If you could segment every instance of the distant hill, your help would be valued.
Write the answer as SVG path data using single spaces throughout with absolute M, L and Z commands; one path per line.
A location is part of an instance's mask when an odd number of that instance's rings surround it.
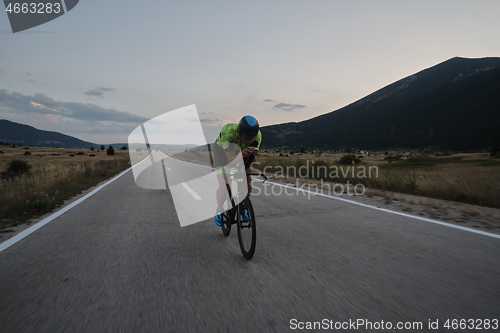
M 28 146 L 58 147 L 65 148 L 90 148 L 91 146 L 100 147 L 96 144 L 80 140 L 74 137 L 55 132 L 40 130 L 30 126 L 0 119 L 0 142 Z
M 456 57 L 402 79 L 379 90 L 341 109 L 301 122 L 280 124 L 261 128 L 263 135 L 263 148 L 286 147 L 291 148 L 336 149 L 374 149 L 427 147 L 431 146 L 456 150 L 465 150 L 491 147 L 500 143 L 500 58 L 465 59 Z
M 41 130 L 34 127 L 6 120 L 0 119 L 0 142 L 19 145 L 28 146 L 56 147 L 65 148 L 88 148 L 93 147 L 98 149 L 103 145 L 107 149 L 110 145 L 114 147 L 112 148 L 119 149 L 130 144 L 126 143 L 113 143 L 99 144 L 84 141 L 77 138 L 56 132 Z M 165 145 L 156 145 L 152 146 L 152 149 L 165 149 L 175 151 L 183 151 L 187 149 L 195 147 L 196 145 Z M 144 144 L 140 144 L 141 148 Z

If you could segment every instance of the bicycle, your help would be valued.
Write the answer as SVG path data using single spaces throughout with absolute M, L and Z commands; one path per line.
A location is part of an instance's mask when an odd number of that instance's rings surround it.
M 256 221 L 252 203 L 248 195 L 239 204 L 235 205 L 235 198 L 238 202 L 240 191 L 237 191 L 236 196 L 233 198 L 231 189 L 229 185 L 228 190 L 231 206 L 227 211 L 223 213 L 223 221 L 221 227 L 224 236 L 229 236 L 233 224 L 237 224 L 238 237 L 240 248 L 243 256 L 246 260 L 250 260 L 254 256 L 256 245 Z M 249 220 L 247 221 L 242 221 L 241 215 L 241 211 L 243 208 L 247 208 Z M 267 179 L 267 176 L 262 173 L 246 173 L 246 176 L 260 176 L 264 178 L 264 183 Z M 237 182 L 242 182 L 243 179 L 238 179 L 231 175 L 233 180 Z

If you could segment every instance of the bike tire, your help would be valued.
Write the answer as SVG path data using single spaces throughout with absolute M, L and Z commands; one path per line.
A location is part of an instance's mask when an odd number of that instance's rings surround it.
M 233 217 L 232 214 L 231 210 L 227 211 L 226 211 L 223 216 L 223 222 L 221 226 L 222 231 L 224 236 L 229 236 L 231 229 L 231 221 Z
M 256 245 L 256 225 L 254 212 L 252 204 L 249 198 L 247 196 L 243 202 L 247 209 L 249 214 L 249 221 L 245 222 L 241 221 L 241 217 L 240 213 L 241 205 L 239 206 L 237 219 L 238 233 L 238 238 L 240 246 L 241 251 L 243 255 L 246 260 L 250 260 L 254 256 Z

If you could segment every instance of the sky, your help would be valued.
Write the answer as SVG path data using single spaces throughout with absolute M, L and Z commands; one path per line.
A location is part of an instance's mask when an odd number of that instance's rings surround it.
M 254 115 L 262 126 L 304 120 L 339 109 L 393 82 L 456 56 L 469 58 L 500 57 L 500 1 L 426 1 L 347 1 L 259 0 L 249 1 L 81 0 L 71 11 L 52 21 L 22 32 L 12 33 L 6 12 L 0 13 L 0 118 L 70 135 L 94 143 L 125 143 L 130 133 L 141 124 L 172 110 L 195 104 L 207 141 L 212 142 L 224 124 L 237 121 L 244 115 Z M 191 138 L 178 136 L 179 141 L 188 144 Z

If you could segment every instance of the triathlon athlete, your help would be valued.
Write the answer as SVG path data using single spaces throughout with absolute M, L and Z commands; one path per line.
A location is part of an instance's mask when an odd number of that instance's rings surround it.
M 224 166 L 227 164 L 227 160 L 231 160 L 240 153 L 231 148 L 231 143 L 237 145 L 241 150 L 244 161 L 246 173 L 252 173 L 252 169 L 251 165 L 256 162 L 256 157 L 262 141 L 262 135 L 259 129 L 259 124 L 256 118 L 252 116 L 243 116 L 238 124 L 231 123 L 227 124 L 222 128 L 214 146 L 215 150 L 221 148 L 219 154 L 226 162 L 216 162 L 216 172 L 219 184 L 216 194 L 217 198 L 217 209 L 215 219 L 215 223 L 221 227 L 223 219 L 223 206 L 229 186 L 226 182 L 224 173 L 229 173 L 229 168 Z M 243 207 L 241 215 L 243 221 L 249 221 L 248 211 Z M 248 196 L 250 196 L 252 189 L 251 177 L 247 175 Z M 217 151 L 215 151 L 216 159 L 217 161 Z

